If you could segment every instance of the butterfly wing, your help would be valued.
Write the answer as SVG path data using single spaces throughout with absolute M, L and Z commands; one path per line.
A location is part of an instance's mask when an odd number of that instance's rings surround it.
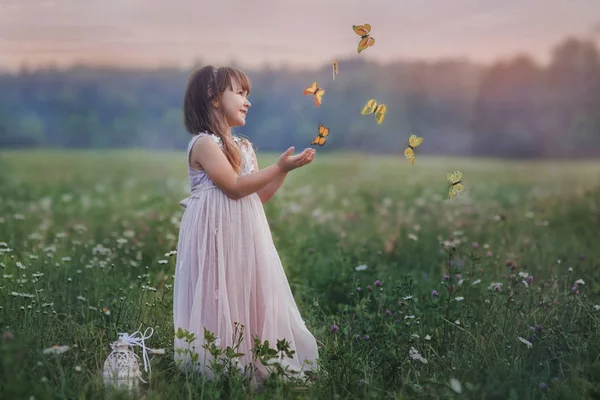
M 375 117 L 378 124 L 381 124 L 383 121 L 385 117 L 385 114 L 387 110 L 387 106 L 385 104 L 381 104 L 377 106 L 375 110 Z
M 404 154 L 405 158 L 410 161 L 411 164 L 413 164 L 415 159 L 414 154 L 414 150 L 409 147 L 405 149 Z
M 318 130 L 319 136 L 325 137 L 329 135 L 329 128 L 328 128 L 321 124 L 318 125 Z
M 409 141 L 410 146 L 411 146 L 414 148 L 418 146 L 422 143 L 423 139 L 422 137 L 418 137 L 414 134 L 410 136 Z
M 332 69 L 333 67 L 333 78 L 335 81 L 336 76 L 338 73 L 339 68 L 337 59 L 334 59 Z
M 325 92 L 325 90 L 321 88 L 319 88 L 314 94 L 314 102 L 316 107 L 320 107 L 322 100 L 323 95 Z
M 463 193 L 465 189 L 465 186 L 461 183 L 456 183 L 458 184 L 453 184 L 449 189 L 449 197 L 452 198 L 459 195 Z
M 451 173 L 446 173 L 446 178 L 449 183 L 454 184 L 458 182 L 462 179 L 462 173 L 459 171 L 455 171 Z
M 361 112 L 362 115 L 365 115 L 370 114 L 374 112 L 377 106 L 377 103 L 375 99 L 370 99 L 366 104 Z
M 363 25 L 353 25 L 353 29 L 356 34 L 362 37 L 366 35 L 370 32 L 371 28 L 370 24 L 365 24 Z
M 303 93 L 306 95 L 314 94 L 317 90 L 318 89 L 317 82 L 313 82 L 312 85 L 306 88 Z

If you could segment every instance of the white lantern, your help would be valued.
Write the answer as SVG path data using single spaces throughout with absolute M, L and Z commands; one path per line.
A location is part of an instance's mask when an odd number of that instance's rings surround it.
M 153 328 L 147 328 L 142 336 L 139 330 L 130 335 L 127 333 L 119 333 L 119 339 L 115 342 L 111 344 L 112 351 L 105 361 L 104 365 L 103 378 L 104 384 L 107 389 L 124 389 L 131 393 L 139 391 L 139 381 L 147 383 L 142 377 L 137 354 L 136 354 L 129 348 L 133 346 L 140 346 L 142 350 L 145 371 L 151 370 L 147 351 L 156 354 L 164 354 L 164 349 L 150 349 L 145 346 L 144 341 L 152 336 L 153 332 Z M 149 329 L 152 332 L 146 335 Z

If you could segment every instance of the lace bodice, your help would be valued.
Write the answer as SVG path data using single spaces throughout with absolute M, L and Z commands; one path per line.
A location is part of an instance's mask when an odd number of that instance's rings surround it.
M 197 170 L 192 167 L 190 161 L 190 156 L 191 150 L 196 140 L 203 136 L 209 136 L 222 148 L 222 142 L 221 138 L 213 134 L 202 132 L 195 136 L 191 139 L 187 149 L 188 163 L 188 174 L 191 190 L 197 187 L 211 186 L 215 185 L 204 170 Z M 253 172 L 255 169 L 254 163 L 255 155 L 252 145 L 248 140 L 234 135 L 234 140 L 239 146 L 241 150 L 242 162 L 241 175 L 246 175 Z

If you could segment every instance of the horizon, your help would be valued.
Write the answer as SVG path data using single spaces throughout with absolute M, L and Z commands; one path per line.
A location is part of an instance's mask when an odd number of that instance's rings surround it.
M 525 4 L 515 0 L 496 3 L 492 0 L 458 0 L 451 4 L 436 4 L 434 0 L 406 1 L 387 5 L 385 0 L 372 0 L 367 10 L 356 0 L 335 0 L 325 3 L 309 0 L 282 5 L 274 0 L 258 0 L 258 6 L 233 0 L 223 3 L 211 3 L 208 7 L 189 0 L 174 0 L 167 7 L 162 3 L 137 0 L 106 0 L 101 3 L 80 3 L 74 0 L 33 0 L 27 4 L 14 0 L 0 0 L 0 71 L 18 71 L 25 66 L 29 69 L 85 67 L 103 67 L 125 69 L 187 69 L 199 61 L 221 65 L 235 63 L 249 69 L 263 68 L 314 69 L 329 64 L 332 58 L 345 59 L 356 57 L 379 64 L 460 59 L 477 64 L 489 64 L 524 54 L 543 65 L 548 63 L 553 47 L 567 37 L 588 38 L 596 41 L 600 36 L 600 2 L 593 0 L 531 0 Z M 359 55 L 355 52 L 359 37 L 352 32 L 352 24 L 370 23 L 376 44 Z M 264 9 L 270 10 L 275 18 L 262 18 Z M 304 16 L 314 14 L 314 21 L 307 24 Z M 232 2 L 237 7 L 238 13 L 229 13 Z M 206 32 L 220 39 L 210 41 Z M 211 18 L 197 17 L 207 13 Z

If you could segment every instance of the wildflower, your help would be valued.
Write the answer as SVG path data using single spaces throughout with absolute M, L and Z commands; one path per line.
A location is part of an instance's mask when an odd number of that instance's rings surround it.
M 368 336 L 370 335 L 364 335 L 363 338 L 363 340 L 368 341 L 370 337 Z
M 529 348 L 532 348 L 533 346 L 533 344 L 529 341 L 521 337 L 518 337 L 518 340 L 522 342 L 524 344 Z
M 367 269 L 367 265 L 360 265 L 356 267 L 355 266 L 355 271 L 363 271 Z
M 462 280 L 462 274 L 458 273 L 460 274 L 456 274 L 455 276 L 458 281 Z
M 464 299 L 464 297 L 460 296 L 456 297 L 453 299 L 458 302 L 461 301 L 465 300 Z
M 462 387 L 461 382 L 454 378 L 451 378 L 450 381 L 450 385 L 453 391 L 454 391 L 459 394 L 462 393 Z
M 450 277 L 446 274 L 444 274 L 442 278 L 442 281 L 447 281 L 449 278 Z
M 423 357 L 420 354 L 414 347 L 411 347 L 409 351 L 409 356 L 414 360 L 416 360 L 422 362 L 423 364 L 427 364 L 427 360 Z
M 2 335 L 2 339 L 7 342 L 12 340 L 14 339 L 14 335 L 11 331 L 7 330 Z
M 408 236 L 409 239 L 416 241 L 418 241 L 418 237 L 414 234 L 413 233 L 409 233 Z
M 162 259 L 163 260 L 159 260 L 158 263 L 159 264 L 167 264 L 168 262 L 168 260 Z
M 438 297 L 438 293 L 437 290 L 433 289 L 435 290 L 432 290 L 431 294 L 432 298 L 434 298 Z
M 478 279 L 474 281 L 473 280 L 472 285 L 475 285 L 481 283 L 481 279 Z
M 374 282 L 374 286 L 379 287 L 380 287 L 384 284 L 379 280 L 377 280 Z
M 385 313 L 387 314 L 385 315 L 389 317 L 392 316 L 392 311 L 388 309 L 386 309 Z
M 526 280 L 527 284 L 530 286 L 532 285 L 533 281 L 533 275 L 529 275 Z
M 358 292 L 362 291 L 361 290 L 361 288 L 360 287 L 356 287 L 355 291 L 356 290 Z
M 330 328 L 331 332 L 332 333 L 337 333 L 339 331 L 339 327 L 338 326 L 334 324 L 333 326 L 332 324 Z
M 61 345 L 55 344 L 57 345 L 54 345 L 49 348 L 43 350 L 43 354 L 54 354 L 58 355 L 63 353 L 69 350 L 71 346 L 65 345 L 59 346 Z
M 475 249 L 479 248 L 479 243 L 475 241 L 473 241 L 472 244 L 472 248 Z
M 488 251 L 486 254 L 487 257 L 492 257 L 493 254 L 492 251 Z
M 403 297 L 403 300 L 409 300 L 413 298 L 413 295 L 410 295 Z
M 583 279 L 579 279 L 573 283 L 575 284 L 573 285 L 577 285 L 581 284 L 584 285 L 585 283 Z
M 593 306 L 596 311 L 600 311 L 600 305 L 595 305 Z
M 370 293 L 372 291 L 372 287 L 373 286 L 369 285 L 368 284 L 367 289 Z
M 537 325 L 536 324 L 535 329 L 538 333 L 539 334 L 541 334 L 543 331 L 543 329 L 541 325 Z

